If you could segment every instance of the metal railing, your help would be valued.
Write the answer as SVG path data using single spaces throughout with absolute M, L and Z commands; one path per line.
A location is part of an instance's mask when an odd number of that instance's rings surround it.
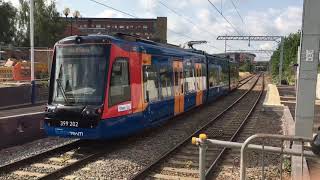
M 284 135 L 264 134 L 256 134 L 249 137 L 244 143 L 225 141 L 210 139 L 209 140 L 205 134 L 200 134 L 199 138 L 193 137 L 191 142 L 199 147 L 199 176 L 201 180 L 206 180 L 206 153 L 208 146 L 213 145 L 222 147 L 227 148 L 236 148 L 241 149 L 240 172 L 240 180 L 246 180 L 247 152 L 249 150 L 255 150 L 262 151 L 262 179 L 265 179 L 264 170 L 264 152 L 276 153 L 280 153 L 281 157 L 280 164 L 280 180 L 282 177 L 283 155 L 301 156 L 301 165 L 302 169 L 300 174 L 303 175 L 303 161 L 304 157 L 318 157 L 314 153 L 310 151 L 304 150 L 304 144 L 307 142 L 312 142 L 314 139 L 301 137 Z M 281 147 L 270 146 L 266 146 L 263 141 L 267 139 L 277 140 L 281 140 Z M 299 143 L 302 145 L 300 150 L 284 147 L 284 141 L 289 141 L 290 143 L 294 142 Z M 262 139 L 262 145 L 250 144 L 253 140 L 258 138 Z

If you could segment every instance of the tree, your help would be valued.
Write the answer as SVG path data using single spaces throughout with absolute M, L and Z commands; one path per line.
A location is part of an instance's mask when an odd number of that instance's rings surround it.
M 1 0 L 0 1 L 0 42 L 3 42 L 7 44 L 12 43 L 13 40 L 15 35 L 15 25 L 16 21 L 15 17 L 16 17 L 17 10 L 15 7 L 14 8 L 10 2 L 4 2 Z
M 240 64 L 239 71 L 244 72 L 252 72 L 253 68 L 252 64 L 250 60 L 244 60 L 244 62 Z
M 47 2 L 49 0 L 35 0 L 34 13 L 34 32 L 35 37 L 34 38 L 34 42 L 35 46 L 46 47 L 52 47 L 56 41 L 61 38 L 65 28 L 65 22 L 61 20 L 56 8 L 55 1 L 51 1 Z M 24 46 L 29 46 L 30 42 L 29 35 L 30 31 L 29 18 L 29 0 L 20 0 L 20 6 L 18 20 L 18 24 L 19 30 L 17 34 L 17 38 L 16 39 L 17 45 Z
M 294 81 L 294 76 L 293 65 L 297 63 L 297 55 L 298 47 L 300 43 L 300 32 L 296 32 L 298 33 L 293 33 L 289 35 L 290 36 L 284 38 L 284 49 L 283 68 L 283 72 L 282 76 L 283 80 L 285 80 L 289 83 L 293 83 Z M 278 47 L 271 57 L 271 73 L 274 81 L 278 81 L 279 70 L 280 58 L 280 43 Z

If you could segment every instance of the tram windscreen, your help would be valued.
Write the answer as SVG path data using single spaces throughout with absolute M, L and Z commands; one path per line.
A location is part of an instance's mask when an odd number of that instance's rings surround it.
M 63 104 L 67 105 L 78 104 L 102 104 L 104 93 L 105 86 L 106 82 L 107 56 L 108 46 L 102 45 L 92 45 L 84 44 L 82 45 L 76 45 L 58 46 L 56 49 L 56 55 L 54 80 L 53 99 L 53 103 Z

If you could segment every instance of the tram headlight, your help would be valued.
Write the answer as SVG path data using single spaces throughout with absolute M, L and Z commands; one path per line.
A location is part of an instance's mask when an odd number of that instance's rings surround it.
M 50 113 L 54 113 L 56 108 L 55 106 L 48 106 L 45 108 L 45 112 Z
M 102 107 L 99 107 L 96 111 L 96 112 L 99 116 L 102 112 Z

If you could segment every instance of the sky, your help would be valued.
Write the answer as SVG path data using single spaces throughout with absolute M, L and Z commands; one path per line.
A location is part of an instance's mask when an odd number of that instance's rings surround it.
M 302 18 L 303 0 L 209 0 L 180 0 L 94 0 L 109 6 L 122 11 L 139 18 L 155 18 L 159 16 L 166 16 L 168 23 L 168 42 L 173 44 L 182 45 L 191 40 L 207 40 L 207 44 L 194 46 L 198 49 L 204 50 L 210 53 L 223 53 L 225 48 L 225 43 L 215 39 L 220 35 L 281 35 L 285 36 L 291 33 L 297 32 L 301 28 Z M 56 0 L 58 11 L 62 13 L 63 9 L 67 7 L 72 11 L 79 10 L 82 17 L 130 17 L 130 16 L 98 4 L 90 0 Z M 247 41 L 227 41 L 227 50 L 255 50 L 264 49 L 271 50 L 277 47 L 277 42 L 251 42 L 250 48 Z M 258 53 L 256 60 L 270 60 L 270 53 Z M 14 6 L 19 7 L 19 0 L 6 0 L 11 1 Z

